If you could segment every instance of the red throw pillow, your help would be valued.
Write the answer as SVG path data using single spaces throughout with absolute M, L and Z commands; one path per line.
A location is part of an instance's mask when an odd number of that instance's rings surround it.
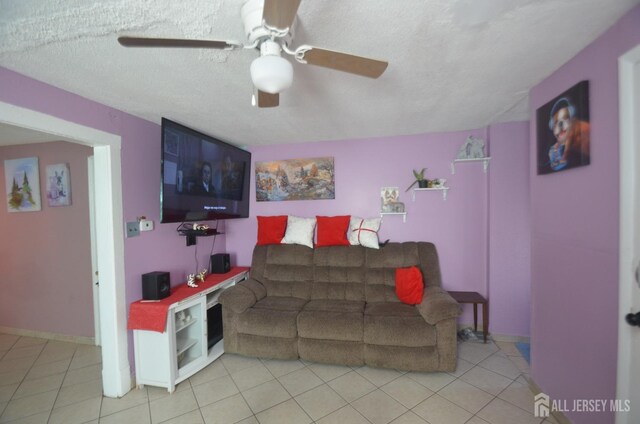
M 320 216 L 316 216 L 317 224 L 317 240 L 316 247 L 343 245 L 347 246 L 350 245 L 347 235 L 347 231 L 349 226 L 351 216 L 336 216 L 332 217 Z
M 399 299 L 404 303 L 412 305 L 418 304 L 422 302 L 424 290 L 424 285 L 422 275 L 420 269 L 415 266 L 405 268 L 396 268 L 396 293 Z
M 282 216 L 257 216 L 258 226 L 258 232 L 257 245 L 280 244 L 282 239 L 284 236 L 287 224 L 287 215 Z

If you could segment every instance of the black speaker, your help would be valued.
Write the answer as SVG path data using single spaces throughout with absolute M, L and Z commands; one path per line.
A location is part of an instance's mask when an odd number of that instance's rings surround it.
M 169 272 L 154 271 L 154 272 L 147 273 L 142 275 L 142 296 L 144 300 L 157 300 L 165 298 L 170 295 L 170 276 Z
M 210 260 L 211 264 L 210 271 L 211 274 L 222 274 L 226 273 L 230 271 L 230 254 L 215 254 L 210 256 Z

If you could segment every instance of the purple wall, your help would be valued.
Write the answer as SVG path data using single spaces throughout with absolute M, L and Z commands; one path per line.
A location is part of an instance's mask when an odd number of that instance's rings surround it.
M 529 123 L 509 123 L 490 126 L 491 153 L 492 159 L 490 167 L 490 196 L 489 233 L 490 265 L 490 329 L 497 334 L 516 335 L 530 335 L 530 292 L 531 288 L 530 267 L 530 215 L 529 192 Z
M 535 110 L 582 79 L 590 81 L 591 165 L 551 175 L 536 176 L 536 144 L 531 142 L 530 173 L 532 233 L 532 375 L 537 384 L 554 399 L 566 399 L 570 404 L 573 399 L 615 399 L 617 351 L 618 293 L 619 155 L 618 73 L 617 58 L 640 42 L 640 7 L 636 7 L 603 35 L 530 91 L 530 122 L 535 122 Z M 571 419 L 581 423 L 613 423 L 613 413 L 593 414 L 568 413 Z M 536 128 L 531 124 L 531 141 L 536 140 Z
M 40 144 L 0 147 L 0 189 L 4 193 L 5 181 L 4 160 L 38 156 L 40 190 L 42 210 L 37 212 L 9 213 L 4 200 L 0 206 L 0 232 L 3 241 L 0 245 L 0 266 L 3 282 L 0 300 L 0 326 L 58 334 L 90 337 L 94 336 L 93 303 L 90 246 L 87 159 L 92 153 L 92 148 L 65 142 L 54 142 Z M 46 195 L 48 184 L 46 177 L 46 166 L 66 162 L 70 168 L 71 205 L 63 207 L 48 207 Z M 79 227 L 87 231 L 78 231 Z
M 484 174 L 481 163 L 457 165 L 455 175 L 451 175 L 450 166 L 464 140 L 471 134 L 487 139 L 487 132 L 483 129 L 471 131 L 353 140 L 262 146 L 252 148 L 253 162 L 308 157 L 333 156 L 335 161 L 336 200 L 256 202 L 254 175 L 251 184 L 251 218 L 227 222 L 226 243 L 234 264 L 249 265 L 257 234 L 256 215 L 295 215 L 309 217 L 320 215 L 352 215 L 366 217 L 379 217 L 381 186 L 396 186 L 401 188 L 400 200 L 405 203 L 407 214 L 406 225 L 399 216 L 385 216 L 380 232 L 380 240 L 404 241 L 421 240 L 434 242 L 439 251 L 444 287 L 450 290 L 468 290 L 488 294 L 488 200 L 489 174 Z M 497 254 L 504 254 L 508 261 L 496 260 L 494 266 L 500 284 L 518 293 L 518 303 L 510 305 L 509 295 L 497 298 L 492 310 L 496 317 L 494 331 L 505 331 L 507 335 L 529 335 L 528 298 L 528 227 L 517 228 L 518 218 L 504 225 L 518 234 L 518 256 L 512 253 L 513 238 L 499 237 L 495 240 Z M 491 209 L 506 212 L 528 208 L 526 165 L 528 136 L 526 123 L 497 125 L 491 142 L 500 145 L 500 154 L 491 162 L 506 172 L 516 169 L 517 178 L 505 178 L 497 183 L 501 189 L 516 196 L 497 196 Z M 441 192 L 418 192 L 414 203 L 409 193 L 404 191 L 413 181 L 412 170 L 427 167 L 426 178 L 446 178 L 450 187 L 447 200 L 443 200 Z M 464 323 L 473 322 L 469 309 L 460 319 Z M 510 272 L 516 277 L 506 281 L 503 276 Z M 517 151 L 515 160 L 510 158 Z
M 486 139 L 493 132 L 492 139 L 503 153 L 495 157 L 491 166 L 509 169 L 514 164 L 509 143 L 520 144 L 527 138 L 524 123 L 463 132 L 259 147 L 253 148 L 254 160 L 271 160 L 302 157 L 335 156 L 336 182 L 336 200 L 252 203 L 252 218 L 227 222 L 224 236 L 218 238 L 214 252 L 225 251 L 232 253 L 234 264 L 248 265 L 256 237 L 255 215 L 296 214 L 302 216 L 352 214 L 366 217 L 377 216 L 379 209 L 379 191 L 381 186 L 397 186 L 404 190 L 412 181 L 411 169 L 428 167 L 427 178 L 448 178 L 451 189 L 446 202 L 439 192 L 419 192 L 414 203 L 409 194 L 402 191 L 401 200 L 405 202 L 408 214 L 406 224 L 398 217 L 385 217 L 380 238 L 396 241 L 411 240 L 429 240 L 437 244 L 441 258 L 444 286 L 449 289 L 472 290 L 496 296 L 495 291 L 490 291 L 490 277 L 507 275 L 510 271 L 501 272 L 500 267 L 508 262 L 493 261 L 489 270 L 490 217 L 487 211 L 510 210 L 519 197 L 489 198 L 490 173 L 484 174 L 479 163 L 458 166 L 455 175 L 450 174 L 450 163 L 467 136 L 472 134 Z M 185 247 L 185 239 L 176 235 L 174 224 L 159 224 L 160 126 L 4 69 L 0 67 L 0 101 L 42 112 L 76 123 L 120 135 L 122 139 L 123 215 L 126 222 L 144 215 L 156 222 L 156 230 L 125 240 L 125 268 L 126 300 L 130 302 L 140 297 L 140 274 L 154 270 L 170 270 L 174 284 L 183 281 L 186 274 L 194 269 L 195 247 Z M 508 334 L 528 336 L 528 318 L 526 309 L 509 309 L 509 299 L 498 296 L 492 303 L 493 329 Z M 527 189 L 519 178 L 495 182 L 504 190 L 515 194 Z M 212 238 L 199 239 L 198 259 L 203 265 L 211 249 Z M 509 269 L 527 273 L 528 264 L 516 265 L 521 258 L 510 256 Z M 521 275 L 514 279 L 520 294 L 528 292 L 527 275 Z M 498 252 L 509 253 L 509 247 L 499 246 L 499 236 L 490 247 Z M 461 321 L 472 322 L 468 310 Z
M 155 229 L 135 238 L 125 239 L 125 279 L 127 304 L 141 297 L 141 274 L 155 270 L 170 271 L 173 285 L 184 282 L 186 274 L 195 270 L 195 246 L 185 247 L 185 238 L 177 235 L 176 224 L 159 224 L 160 162 L 160 126 L 19 74 L 0 67 L 0 101 L 41 112 L 72 122 L 121 136 L 123 215 L 124 221 L 131 221 L 142 215 L 156 222 Z M 206 264 L 212 245 L 213 237 L 199 239 L 197 254 L 200 264 Z M 225 251 L 225 236 L 219 236 L 214 251 Z M 130 336 L 129 345 L 129 359 L 133 367 L 133 345 Z M 12 308 L 7 313 L 23 313 L 22 309 Z M 74 315 L 70 313 L 65 317 L 70 320 Z M 15 284 L 27 284 L 24 280 Z M 2 243 L 8 243 L 4 237 Z

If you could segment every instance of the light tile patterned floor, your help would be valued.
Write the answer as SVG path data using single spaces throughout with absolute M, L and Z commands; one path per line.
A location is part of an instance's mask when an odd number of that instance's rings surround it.
M 360 367 L 349 367 L 292 361 L 264 360 L 228 354 L 180 385 L 171 396 L 165 389 L 150 387 L 133 390 L 121 399 L 104 398 L 101 394 L 101 360 L 99 347 L 0 334 L 0 423 L 24 424 L 55 423 L 65 424 L 90 423 L 139 424 L 143 423 L 230 424 L 304 424 L 309 423 L 330 424 L 549 424 L 554 422 L 533 417 L 533 396 L 527 385 L 528 366 L 512 343 L 491 343 L 466 342 L 460 344 L 458 368 L 455 373 L 421 373 Z

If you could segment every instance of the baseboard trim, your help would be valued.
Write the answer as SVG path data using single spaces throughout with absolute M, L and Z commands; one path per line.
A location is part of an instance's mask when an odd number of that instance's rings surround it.
M 498 334 L 489 332 L 489 337 L 495 341 L 504 342 L 513 342 L 513 343 L 517 342 L 530 343 L 530 337 L 524 336 L 519 336 Z M 465 323 L 458 323 L 458 331 L 464 328 L 473 328 L 473 324 Z M 478 331 L 482 332 L 483 327 L 480 323 L 478 326 Z
M 92 337 L 80 336 L 76 336 L 53 333 L 30 330 L 0 326 L 0 333 L 16 335 L 27 337 L 41 338 L 45 339 L 91 345 L 95 345 L 95 339 Z
M 551 411 L 550 414 L 559 424 L 573 424 L 562 412 L 558 411 Z M 537 396 L 538 394 L 543 392 L 537 384 L 533 380 L 530 376 L 523 376 L 527 382 L 531 391 L 533 392 L 534 396 Z

